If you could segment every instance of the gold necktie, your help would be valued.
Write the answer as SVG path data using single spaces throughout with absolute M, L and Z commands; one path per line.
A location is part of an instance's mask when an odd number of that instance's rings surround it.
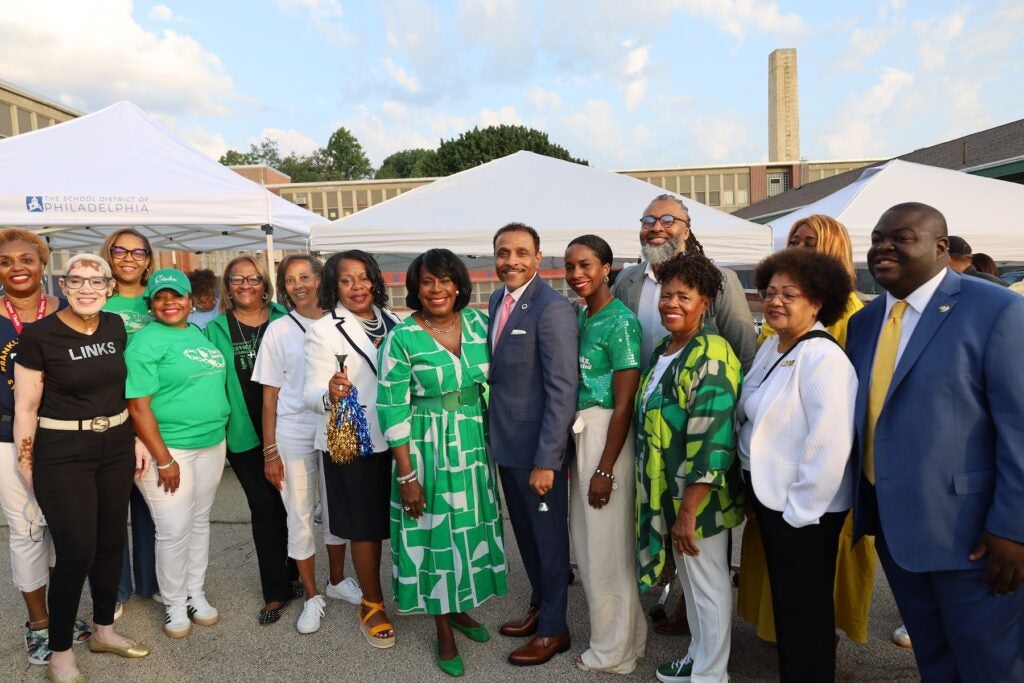
M 875 485 L 874 452 L 875 428 L 893 377 L 902 328 L 902 318 L 907 306 L 907 301 L 899 301 L 894 304 L 879 337 L 870 380 L 865 437 L 863 469 L 864 475 L 871 484 Z

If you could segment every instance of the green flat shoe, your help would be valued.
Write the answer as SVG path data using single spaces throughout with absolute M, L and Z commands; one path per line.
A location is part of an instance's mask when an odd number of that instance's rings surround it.
M 453 658 L 449 660 L 443 660 L 440 656 L 440 647 L 439 642 L 435 641 L 435 660 L 438 667 L 441 671 L 453 677 L 460 677 L 464 675 L 465 670 L 461 655 L 458 654 Z
M 491 636 L 485 625 L 479 625 L 475 627 L 464 626 L 449 618 L 449 623 L 452 628 L 461 632 L 472 641 L 483 643 L 489 641 Z

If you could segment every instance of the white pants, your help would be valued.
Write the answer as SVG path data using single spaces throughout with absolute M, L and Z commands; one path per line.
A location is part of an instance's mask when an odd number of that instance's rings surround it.
M 579 412 L 573 429 L 577 452 L 570 479 L 570 532 L 582 584 L 587 598 L 591 627 L 590 645 L 580 657 L 590 669 L 627 675 L 635 669 L 636 661 L 645 651 L 647 632 L 646 620 L 641 608 L 636 577 L 636 557 L 634 449 L 634 436 L 631 429 L 612 471 L 617 488 L 612 491 L 608 504 L 599 510 L 589 505 L 588 494 L 591 479 L 600 461 L 613 411 L 602 407 L 592 407 Z
M 697 557 L 679 554 L 673 549 L 678 574 L 685 596 L 687 617 L 692 635 L 688 653 L 693 662 L 691 683 L 723 683 L 729 680 L 727 669 L 730 651 L 732 612 L 732 586 L 728 564 L 728 533 L 723 531 L 708 539 L 702 539 L 695 541 L 700 553 Z
M 314 448 L 314 440 L 320 424 L 285 418 L 278 416 L 276 430 L 276 444 L 285 469 L 284 488 L 281 493 L 287 516 L 288 540 L 288 556 L 296 560 L 303 560 L 315 556 L 315 535 L 313 515 L 318 490 L 321 503 L 322 515 L 323 540 L 326 545 L 344 545 L 348 541 L 333 535 L 330 531 L 321 452 Z
M 206 572 L 209 560 L 210 524 L 210 513 L 223 472 L 226 453 L 226 442 L 222 441 L 214 446 L 197 449 L 168 449 L 180 468 L 180 485 L 174 493 L 166 493 L 160 485 L 155 463 L 141 480 L 135 480 L 151 511 L 156 529 L 156 569 L 158 582 L 165 604 L 172 606 L 185 606 L 188 597 L 203 592 Z
M 9 540 L 13 582 L 20 591 L 28 593 L 47 585 L 49 578 L 49 569 L 56 559 L 51 538 L 42 513 L 32 492 L 26 488 L 18 471 L 16 451 L 13 443 L 0 442 L 0 503 L 9 526 Z

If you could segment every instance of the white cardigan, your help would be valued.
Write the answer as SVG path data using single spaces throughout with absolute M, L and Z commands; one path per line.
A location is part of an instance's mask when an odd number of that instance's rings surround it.
M 750 467 L 752 484 L 758 498 L 767 508 L 782 512 L 785 522 L 797 528 L 817 523 L 824 512 L 845 512 L 851 505 L 852 472 L 848 471 L 854 433 L 854 406 L 858 383 L 854 368 L 841 348 L 828 339 L 814 338 L 801 342 L 778 364 L 762 387 L 754 384 L 778 357 L 778 336 L 766 340 L 756 356 L 741 394 L 737 417 L 740 425 L 749 420 L 753 425 L 750 442 Z M 754 415 L 747 415 L 744 409 L 750 396 L 756 391 L 764 392 Z M 825 329 L 819 322 L 813 329 Z
M 349 378 L 358 391 L 360 404 L 365 406 L 365 412 L 372 439 L 374 452 L 387 451 L 387 444 L 379 426 L 376 409 L 377 391 L 377 350 L 367 336 L 355 315 L 340 304 L 332 313 L 318 320 L 307 330 L 304 345 L 306 361 L 303 400 L 307 408 L 321 415 L 327 414 L 324 404 L 324 396 L 327 392 L 329 380 L 338 371 L 336 354 L 347 354 L 346 364 Z M 316 436 L 314 447 L 319 450 L 326 450 L 326 418 Z M 358 348 L 354 348 L 337 327 L 338 322 Z M 397 317 L 387 309 L 381 313 L 397 322 Z

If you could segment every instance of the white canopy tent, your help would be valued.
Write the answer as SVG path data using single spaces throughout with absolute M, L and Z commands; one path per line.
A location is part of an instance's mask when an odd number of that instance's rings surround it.
M 0 141 L 0 226 L 27 227 L 46 237 L 52 249 L 96 250 L 110 231 L 130 225 L 148 237 L 155 248 L 201 252 L 220 249 L 258 249 L 278 247 L 306 248 L 310 225 L 326 220 L 273 194 L 261 186 L 241 176 L 180 139 L 130 102 L 120 102 L 97 112 L 61 124 Z
M 770 223 L 775 249 L 783 249 L 789 229 L 799 219 L 816 214 L 828 215 L 842 222 L 849 232 L 853 246 L 854 261 L 863 263 L 870 245 L 870 234 L 884 210 L 902 202 L 920 202 L 934 207 L 944 214 L 950 234 L 964 237 L 974 252 L 986 252 L 998 261 L 1024 261 L 1024 234 L 1018 212 L 1024 204 L 1024 185 L 898 160 L 892 160 L 879 166 L 865 169 L 858 180 L 834 193 Z
M 493 233 L 508 222 L 523 222 L 539 230 L 545 255 L 560 257 L 570 240 L 587 232 L 606 238 L 617 258 L 639 257 L 639 220 L 647 203 L 666 190 L 631 177 L 522 151 L 441 179 L 331 223 L 314 226 L 311 233 L 311 248 L 325 252 L 356 248 L 372 252 L 417 253 L 439 246 L 464 255 L 491 255 Z M 754 264 L 771 252 L 770 232 L 764 227 L 684 198 L 694 231 L 709 256 L 722 265 Z

